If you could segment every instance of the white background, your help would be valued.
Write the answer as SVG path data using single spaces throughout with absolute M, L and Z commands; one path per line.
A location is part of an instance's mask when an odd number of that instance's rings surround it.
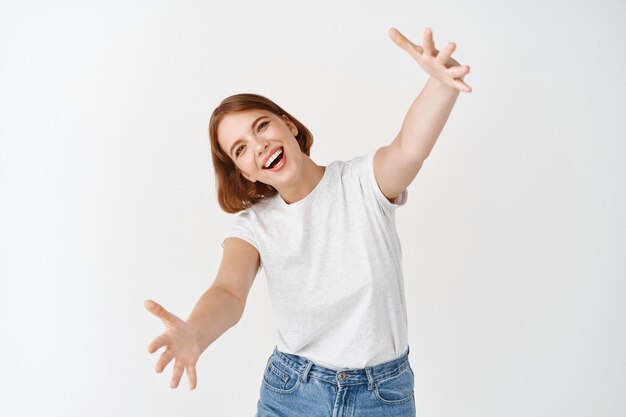
M 428 77 L 418 64 L 387 37 L 393 25 L 419 45 L 426 26 L 433 27 L 436 48 L 455 40 L 455 60 L 472 67 L 465 80 L 475 91 L 461 94 L 447 124 L 410 190 L 407 205 L 396 212 L 402 246 L 417 413 L 423 417 L 622 416 L 626 414 L 626 263 L 625 142 L 626 4 L 622 1 L 479 1 L 295 2 L 266 0 L 262 2 L 107 1 L 102 3 L 1 1 L 0 15 L 0 416 L 254 416 L 263 369 L 275 343 L 274 321 L 263 272 L 257 276 L 242 320 L 207 349 L 198 363 L 199 387 L 191 392 L 185 374 L 178 389 L 170 389 L 171 365 L 160 375 L 152 369 L 159 354 L 147 354 L 147 344 L 163 330 L 160 322 L 143 308 L 143 301 L 150 297 L 185 319 L 214 278 L 223 252 L 219 243 L 234 219 L 217 206 L 207 129 L 210 113 L 225 96 L 249 91 L 271 98 L 308 126 L 316 137 L 311 156 L 318 165 L 351 158 L 390 143 Z

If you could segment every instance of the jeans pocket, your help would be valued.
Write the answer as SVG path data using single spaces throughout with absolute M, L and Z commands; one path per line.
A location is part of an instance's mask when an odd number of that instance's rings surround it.
M 401 404 L 410 401 L 414 396 L 414 374 L 408 363 L 407 366 L 395 374 L 386 379 L 376 382 L 374 390 L 374 394 L 378 400 L 386 404 Z
M 273 355 L 269 358 L 263 376 L 263 383 L 265 387 L 271 391 L 283 394 L 292 393 L 300 384 L 300 376 L 299 372 L 284 363 Z

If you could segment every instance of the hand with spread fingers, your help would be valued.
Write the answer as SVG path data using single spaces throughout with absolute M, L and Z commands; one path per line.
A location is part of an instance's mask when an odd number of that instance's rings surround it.
M 466 65 L 461 65 L 450 56 L 456 50 L 456 44 L 453 42 L 449 42 L 442 51 L 437 50 L 434 44 L 432 30 L 427 27 L 424 34 L 423 46 L 416 45 L 410 41 L 394 27 L 389 30 L 389 36 L 395 43 L 411 55 L 426 72 L 432 77 L 437 79 L 447 85 L 468 93 L 472 91 L 471 87 L 463 82 L 464 75 L 470 72 L 470 67 Z
M 186 371 L 190 385 L 190 389 L 195 389 L 197 380 L 196 371 L 196 364 L 201 353 L 202 353 L 200 345 L 195 336 L 185 321 L 164 309 L 161 305 L 151 300 L 146 300 L 144 304 L 145 308 L 160 319 L 166 327 L 165 331 L 151 342 L 148 348 L 148 353 L 153 353 L 161 347 L 167 347 L 161 355 L 155 366 L 156 372 L 162 372 L 172 359 L 174 359 L 173 373 L 170 385 L 172 389 L 177 387 L 184 371 Z

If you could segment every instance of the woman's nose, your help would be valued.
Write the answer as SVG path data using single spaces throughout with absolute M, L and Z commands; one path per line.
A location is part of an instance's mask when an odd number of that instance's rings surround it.
M 257 146 L 258 151 L 257 151 L 259 156 L 263 154 L 265 149 L 269 147 L 269 142 L 265 141 L 260 141 L 258 145 Z

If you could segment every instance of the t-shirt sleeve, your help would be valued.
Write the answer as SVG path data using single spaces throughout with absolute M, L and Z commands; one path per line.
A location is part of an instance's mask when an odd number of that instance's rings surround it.
M 263 268 L 263 261 L 260 255 L 261 252 L 257 240 L 255 236 L 250 213 L 246 211 L 238 213 L 233 224 L 232 223 L 231 229 L 222 237 L 221 246 L 223 248 L 225 239 L 231 237 L 237 237 L 247 242 L 257 249 L 259 253 L 260 261 L 259 269 Z
M 395 198 L 394 203 L 390 202 L 381 190 L 376 180 L 374 173 L 374 154 L 381 148 L 378 148 L 362 156 L 357 158 L 356 170 L 361 184 L 365 189 L 365 191 L 373 194 L 380 207 L 385 210 L 389 211 L 393 211 L 399 207 L 404 206 L 408 198 L 408 189 L 403 190 L 401 194 Z

